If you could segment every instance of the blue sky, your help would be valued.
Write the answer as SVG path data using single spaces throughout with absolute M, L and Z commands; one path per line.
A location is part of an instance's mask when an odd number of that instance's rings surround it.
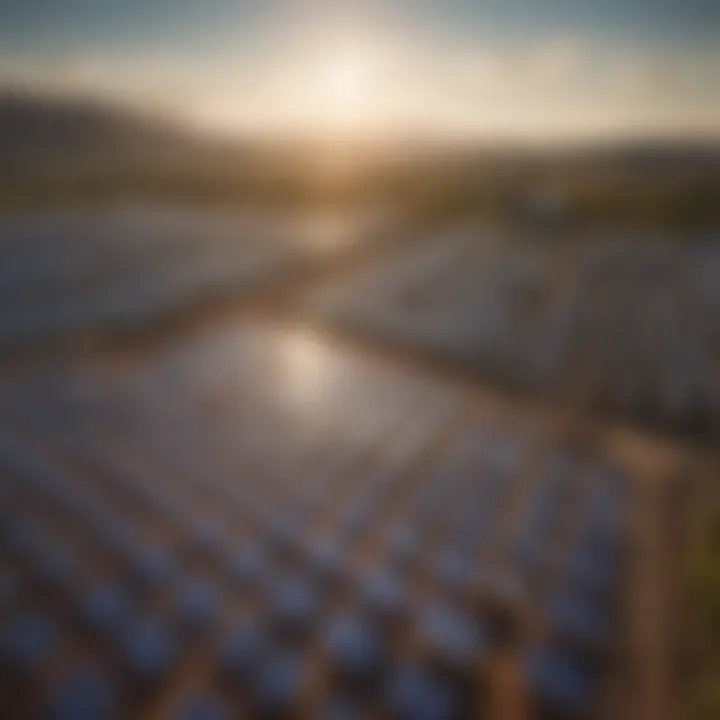
M 3 43 L 30 52 L 52 45 L 56 47 L 103 43 L 150 43 L 171 38 L 178 40 L 202 39 L 224 33 L 228 22 L 246 22 L 248 32 L 257 21 L 284 23 L 306 14 L 342 12 L 356 12 L 373 5 L 377 15 L 388 13 L 407 22 L 453 28 L 460 33 L 496 33 L 519 38 L 575 32 L 632 37 L 639 41 L 710 42 L 720 36 L 720 4 L 715 0 L 478 0 L 392 0 L 388 2 L 294 2 L 290 0 L 96 0 L 1 0 L 0 5 L 0 39 Z
M 199 122 L 228 129 L 273 122 L 321 127 L 329 114 L 338 125 L 356 111 L 358 124 L 424 125 L 441 123 L 479 132 L 522 132 L 518 117 L 531 111 L 541 132 L 595 132 L 599 134 L 672 129 L 707 132 L 720 123 L 720 92 L 714 79 L 720 54 L 720 0 L 433 0 L 252 0 L 0 0 L 0 82 L 54 90 L 98 94 L 126 101 L 154 105 Z M 297 89 L 307 84 L 306 95 Z

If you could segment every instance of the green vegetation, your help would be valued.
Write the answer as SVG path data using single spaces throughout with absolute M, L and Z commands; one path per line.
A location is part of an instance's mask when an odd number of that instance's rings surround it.
M 206 156 L 196 147 L 192 156 L 177 155 L 171 158 L 108 160 L 87 164 L 62 163 L 6 174 L 0 181 L 0 209 L 90 203 L 119 198 L 190 203 L 210 203 L 275 206 L 318 205 L 390 205 L 425 225 L 470 217 L 523 223 L 536 217 L 533 212 L 547 195 L 562 197 L 561 210 L 549 225 L 552 230 L 611 227 L 656 230 L 699 230 L 720 227 L 720 162 L 683 170 L 679 161 L 635 166 L 597 153 L 559 159 L 520 154 L 478 153 L 465 157 L 438 152 L 430 156 L 376 157 L 355 166 L 350 158 L 346 167 L 323 167 L 308 148 L 279 150 L 275 148 L 256 149 L 251 155 L 231 154 L 224 158 L 209 149 Z
M 716 502 L 709 507 L 705 506 L 703 516 L 696 525 L 691 545 L 686 578 L 689 601 L 690 636 L 692 640 L 690 668 L 684 668 L 688 672 L 689 694 L 687 717 L 691 720 L 717 720 L 720 716 L 720 503 Z

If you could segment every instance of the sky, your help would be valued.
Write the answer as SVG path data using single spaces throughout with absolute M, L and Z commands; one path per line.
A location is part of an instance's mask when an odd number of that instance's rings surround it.
M 716 0 L 413 0 L 95 0 L 0 0 L 0 84 L 46 92 L 99 96 L 175 117 L 203 129 L 229 134 L 265 132 L 352 136 L 381 134 L 434 133 L 463 136 L 506 136 L 540 140 L 629 135 L 720 135 L 720 3 Z

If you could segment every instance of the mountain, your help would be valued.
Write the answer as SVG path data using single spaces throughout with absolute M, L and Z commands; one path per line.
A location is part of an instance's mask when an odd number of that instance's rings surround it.
M 0 92 L 0 164 L 5 172 L 55 168 L 58 164 L 91 165 L 104 163 L 137 161 L 150 162 L 166 159 L 178 153 L 198 152 L 197 141 L 165 122 L 93 100 L 31 96 L 17 92 Z

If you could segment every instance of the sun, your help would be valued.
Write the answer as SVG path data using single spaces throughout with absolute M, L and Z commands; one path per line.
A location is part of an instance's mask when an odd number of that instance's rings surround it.
M 389 44 L 379 42 L 377 38 L 367 38 L 340 32 L 287 41 L 280 52 L 277 48 L 257 62 L 258 72 L 237 78 L 237 91 L 223 95 L 222 102 L 200 106 L 197 113 L 201 118 L 206 117 L 213 127 L 232 129 L 240 126 L 265 132 L 329 140 L 329 145 L 348 147 L 356 140 L 371 139 L 382 134 L 391 122 L 406 85 L 398 82 L 399 62 Z
M 372 99 L 372 70 L 370 58 L 361 54 L 347 52 L 327 59 L 327 66 L 324 76 L 320 78 L 321 89 L 325 90 L 329 109 L 341 116 L 348 116 L 368 110 Z
M 325 49 L 313 58 L 308 74 L 308 83 L 300 91 L 299 101 L 307 108 L 310 122 L 327 133 L 345 135 L 368 131 L 380 122 L 382 108 L 379 95 L 379 70 L 376 59 L 371 52 L 362 48 L 349 46 Z

